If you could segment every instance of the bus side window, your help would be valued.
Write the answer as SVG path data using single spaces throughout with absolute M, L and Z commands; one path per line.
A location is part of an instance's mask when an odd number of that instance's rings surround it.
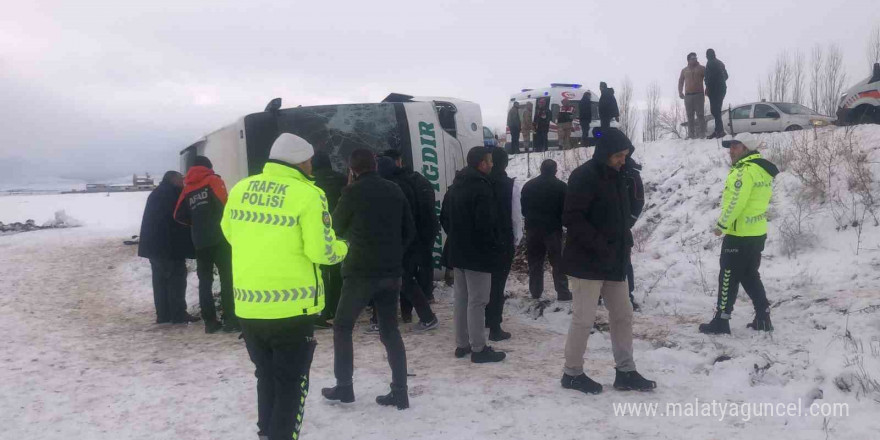
M 455 114 L 457 110 L 451 103 L 439 102 L 435 102 L 435 106 L 437 110 L 439 123 L 444 130 L 454 137 L 456 137 L 457 133 L 455 122 Z

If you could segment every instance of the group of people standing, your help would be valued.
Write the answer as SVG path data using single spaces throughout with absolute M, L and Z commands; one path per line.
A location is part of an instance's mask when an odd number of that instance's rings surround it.
M 537 108 L 533 113 L 533 102 L 527 102 L 523 107 L 515 100 L 507 113 L 507 126 L 511 135 L 510 150 L 512 154 L 520 154 L 520 137 L 522 137 L 525 151 L 544 152 L 548 147 L 548 137 L 551 127 L 551 122 L 555 122 L 560 149 L 566 150 L 576 147 L 576 141 L 571 138 L 575 119 L 579 122 L 582 132 L 581 140 L 586 147 L 593 119 L 592 92 L 586 91 L 576 105 L 570 98 L 563 98 L 555 116 L 548 97 L 539 97 L 535 100 Z M 608 87 L 605 82 L 600 82 L 600 94 L 598 106 L 598 118 L 602 129 L 611 128 L 611 120 L 619 121 L 620 112 L 613 88 Z
M 381 342 L 385 347 L 392 378 L 389 393 L 375 397 L 378 405 L 409 408 L 406 348 L 397 321 L 400 298 L 406 299 L 401 316 L 414 307 L 419 319 L 415 331 L 435 330 L 439 321 L 431 309 L 432 246 L 441 226 L 447 235 L 441 263 L 454 272 L 453 324 L 456 348 L 449 355 L 479 364 L 501 362 L 507 355 L 487 344 L 513 337 L 501 328 L 506 284 L 515 251 L 525 229 L 531 296 L 539 300 L 543 294 L 544 259 L 549 257 L 558 302 L 571 302 L 572 317 L 565 343 L 561 387 L 593 395 L 603 387 L 584 373 L 584 356 L 601 298 L 608 310 L 616 390 L 650 391 L 658 385 L 637 372 L 633 354 L 633 274 L 630 256 L 633 241 L 631 229 L 645 205 L 639 165 L 631 156 L 635 149 L 626 135 L 613 127 L 595 131 L 597 143 L 592 159 L 575 169 L 566 184 L 556 177 L 557 165 L 552 159 L 541 163 L 541 175 L 522 186 L 506 173 L 508 154 L 501 148 L 473 147 L 466 156 L 467 166 L 458 172 L 436 215 L 433 189 L 402 162 L 399 151 L 388 151 L 379 156 L 360 148 L 350 152 L 347 177 L 332 170 L 330 158 L 296 135 L 284 133 L 275 140 L 262 173 L 240 180 L 229 193 L 206 157 L 197 157 L 186 177 L 170 171 L 149 198 L 142 228 L 141 255 L 151 259 L 158 322 L 192 322 L 182 301 L 186 272 L 183 260 L 197 255 L 203 318 L 208 332 L 241 329 L 250 358 L 256 367 L 259 433 L 260 439 L 297 439 L 301 426 L 315 345 L 315 327 L 333 327 L 335 386 L 322 389 L 324 399 L 354 403 L 353 329 L 362 311 L 372 303 Z M 772 179 L 779 171 L 757 152 L 758 140 L 744 137 L 723 141 L 733 164 L 725 189 L 715 235 L 725 235 L 722 251 L 717 311 L 711 322 L 699 326 L 700 333 L 730 334 L 729 322 L 740 283 L 752 299 L 756 314 L 750 329 L 771 331 L 770 308 L 758 271 L 766 233 L 766 212 L 772 192 Z M 214 265 L 220 270 L 223 320 L 216 319 L 210 287 Z M 519 211 L 526 222 L 519 224 Z
M 684 100 L 687 120 L 687 135 L 688 139 L 717 138 L 725 137 L 724 124 L 721 116 L 723 103 L 727 89 L 726 83 L 729 76 L 724 63 L 717 58 L 714 49 L 707 49 L 706 54 L 707 60 L 706 67 L 700 64 L 696 53 L 692 52 L 687 55 L 687 66 L 682 69 L 678 82 L 679 97 Z M 706 125 L 704 113 L 705 100 L 707 96 L 710 103 L 710 112 L 714 119 L 714 131 L 706 136 Z

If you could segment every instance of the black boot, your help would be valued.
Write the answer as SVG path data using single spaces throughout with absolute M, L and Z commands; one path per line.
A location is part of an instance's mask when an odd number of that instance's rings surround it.
M 761 312 L 756 312 L 756 315 L 754 319 L 751 323 L 747 324 L 747 328 L 749 328 L 758 331 L 764 331 L 768 332 L 773 331 L 772 323 L 770 317 L 769 309 Z
M 205 322 L 205 332 L 208 334 L 212 334 L 217 332 L 221 330 L 223 326 L 222 325 L 219 321 L 215 319 L 216 320 L 210 320 Z
M 483 350 L 479 352 L 471 352 L 471 361 L 474 363 L 490 363 L 499 362 L 505 359 L 506 355 L 504 352 L 497 352 L 493 350 L 490 346 L 485 346 Z
M 577 376 L 571 376 L 564 373 L 561 383 L 563 388 L 568 389 L 577 390 L 589 394 L 598 394 L 602 392 L 602 385 L 594 381 L 584 374 Z
M 511 337 L 511 333 L 503 331 L 500 325 L 494 325 L 490 327 L 488 339 L 491 341 L 495 342 L 510 339 Z
M 323 388 L 321 392 L 324 398 L 328 400 L 337 401 L 344 403 L 351 403 L 355 401 L 355 398 L 352 384 L 347 386 L 337 386 L 330 388 Z
M 408 409 L 409 407 L 408 393 L 404 390 L 394 390 L 392 389 L 390 393 L 386 395 L 376 397 L 376 403 L 383 406 L 396 406 L 398 410 Z
M 616 378 L 613 386 L 616 390 L 625 391 L 635 390 L 638 391 L 650 391 L 656 388 L 656 382 L 654 381 L 648 380 L 643 377 L 636 371 L 623 372 L 619 370 L 616 370 Z
M 709 334 L 730 334 L 729 319 L 725 319 L 721 318 L 719 313 L 716 313 L 715 317 L 707 324 L 700 324 L 698 328 L 700 333 Z
M 456 347 L 455 352 L 455 357 L 458 358 L 462 358 L 472 353 L 470 346 L 466 347 Z

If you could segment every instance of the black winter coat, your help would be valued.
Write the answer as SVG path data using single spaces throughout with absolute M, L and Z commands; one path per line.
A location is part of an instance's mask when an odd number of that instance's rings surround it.
M 497 204 L 489 177 L 471 166 L 460 172 L 447 192 L 443 204 L 441 214 L 441 224 L 448 236 L 446 246 L 447 259 L 446 264 L 450 267 L 487 273 L 495 272 L 503 268 L 502 250 L 498 223 Z
M 644 186 L 640 174 L 642 169 L 641 165 L 629 156 L 627 156 L 625 165 L 622 170 L 627 190 L 630 208 L 630 228 L 634 225 L 642 213 L 645 203 Z
M 707 61 L 705 70 L 704 79 L 707 95 L 714 95 L 726 93 L 726 82 L 729 77 L 724 63 L 716 58 L 714 58 Z
M 328 204 L 329 212 L 333 212 L 341 196 L 342 190 L 347 184 L 347 177 L 344 175 L 331 169 L 326 169 L 314 170 L 314 175 L 315 185 L 324 191 L 327 198 Z
M 589 123 L 592 119 L 592 102 L 588 95 L 585 94 L 579 102 L 579 118 L 582 125 Z
M 548 109 L 535 109 L 534 124 L 533 124 L 536 132 L 548 132 L 550 128 L 550 124 L 552 117 L 552 112 Z
M 541 175 L 525 183 L 521 193 L 521 199 L 522 213 L 524 217 L 526 230 L 537 230 L 547 232 L 556 232 L 562 230 L 562 219 L 567 185 L 553 175 Z
M 421 248 L 432 248 L 440 229 L 435 203 L 436 203 L 435 193 L 432 185 L 425 177 L 406 168 L 395 167 L 388 176 L 382 176 L 397 184 L 401 189 L 406 197 L 411 209 L 416 230 L 416 238 L 411 245 Z
M 395 277 L 401 275 L 403 254 L 415 236 L 415 227 L 407 200 L 400 188 L 393 182 L 383 179 L 375 172 L 368 172 L 359 176 L 355 182 L 343 189 L 341 199 L 332 215 L 335 234 L 349 241 L 349 252 L 343 263 L 342 270 L 343 276 L 375 277 Z
M 566 274 L 580 279 L 595 280 L 626 281 L 626 272 L 632 241 L 630 230 L 630 207 L 623 174 L 607 166 L 606 162 L 609 155 L 597 148 L 596 155 L 588 162 L 574 170 L 569 179 L 563 216 L 563 223 L 567 229 L 565 247 L 563 253 L 563 267 Z
M 489 176 L 497 205 L 499 243 L 505 261 L 513 259 L 515 248 L 514 244 L 515 238 L 513 227 L 512 210 L 512 200 L 514 184 L 514 180 L 507 175 L 506 171 L 493 169 Z
M 608 120 L 619 117 L 619 111 L 618 104 L 614 95 L 614 88 L 606 88 L 601 94 L 599 102 L 599 113 L 600 119 L 608 119 Z
M 163 182 L 149 195 L 144 211 L 140 232 L 138 252 L 139 257 L 175 260 L 181 260 L 187 258 L 195 258 L 195 251 L 192 242 L 190 228 L 175 221 L 173 214 L 182 189 L 174 186 L 170 183 Z

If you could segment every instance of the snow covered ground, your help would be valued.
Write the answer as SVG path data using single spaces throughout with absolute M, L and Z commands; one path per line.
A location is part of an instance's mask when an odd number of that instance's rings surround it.
M 636 229 L 636 297 L 644 310 L 635 316 L 635 358 L 640 372 L 659 383 L 654 393 L 622 393 L 611 390 L 614 374 L 608 333 L 598 332 L 591 337 L 586 366 L 589 375 L 607 387 L 603 394 L 591 397 L 559 387 L 569 306 L 553 303 L 539 315 L 527 292 L 527 277 L 512 273 L 505 326 L 515 337 L 494 345 L 510 354 L 502 364 L 477 366 L 452 356 L 451 290 L 438 286 L 440 328 L 425 335 L 404 328 L 410 371 L 411 410 L 379 408 L 372 399 L 387 390 L 390 374 L 379 338 L 356 331 L 355 388 L 358 400 L 352 405 L 329 404 L 320 398 L 319 388 L 332 385 L 332 333 L 320 331 L 302 437 L 310 439 L 479 439 L 684 438 L 873 439 L 880 430 L 880 284 L 880 229 L 868 215 L 861 228 L 852 227 L 845 208 L 858 212 L 858 204 L 840 206 L 853 195 L 841 169 L 830 186 L 835 198 L 802 204 L 800 247 L 792 257 L 786 256 L 780 226 L 792 219 L 803 188 L 790 170 L 779 175 L 762 273 L 773 307 L 774 334 L 759 334 L 745 328 L 753 313 L 743 291 L 732 322 L 733 336 L 707 337 L 696 332 L 696 325 L 710 318 L 713 308 L 720 241 L 711 235 L 727 165 L 723 149 L 714 141 L 665 141 L 637 146 L 637 158 L 644 163 L 649 204 Z M 231 334 L 205 335 L 201 326 L 154 325 L 149 264 L 121 242 L 137 232 L 147 193 L 87 194 L 0 197 L 0 222 L 33 220 L 42 225 L 61 209 L 84 225 L 78 228 L 32 232 L 0 237 L 0 322 L 6 333 L 0 348 L 0 424 L 4 438 L 95 439 L 256 438 L 255 378 L 242 342 Z M 730 415 L 730 404 L 798 404 L 807 412 L 812 403 L 847 406 L 848 416 Z M 862 127 L 854 135 L 870 153 L 864 161 L 880 176 L 880 127 Z M 671 416 L 666 404 L 694 405 L 695 401 L 728 405 L 727 415 Z M 566 174 L 587 158 L 591 149 L 548 153 Z M 614 404 L 658 403 L 657 415 L 620 416 Z M 793 149 L 797 139 L 787 133 L 766 136 L 775 154 Z M 524 179 L 528 173 L 525 154 L 512 158 L 510 173 Z M 195 273 L 189 276 L 188 304 L 197 305 Z M 531 155 L 533 177 L 543 154 Z M 548 275 L 546 297 L 555 298 Z

